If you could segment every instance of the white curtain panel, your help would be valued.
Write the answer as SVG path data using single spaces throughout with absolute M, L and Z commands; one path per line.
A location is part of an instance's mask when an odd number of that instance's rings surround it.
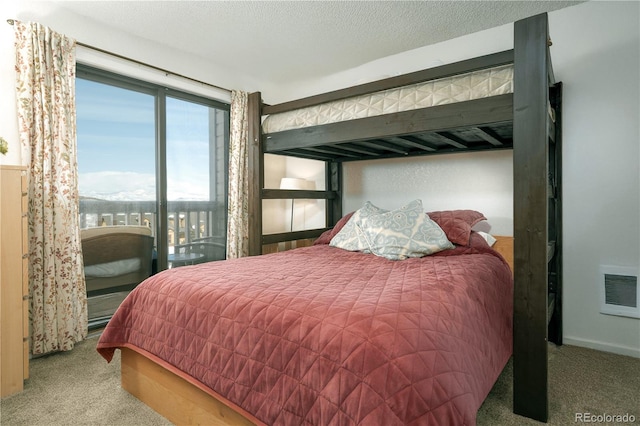
M 249 186 L 248 177 L 248 96 L 246 92 L 240 91 L 232 91 L 231 96 L 230 125 L 229 170 L 228 205 L 227 244 L 227 258 L 236 258 L 248 256 L 248 222 L 249 218 L 248 207 L 248 190 Z
M 31 303 L 29 312 L 31 327 L 31 352 L 36 355 L 50 352 L 71 350 L 75 343 L 87 337 L 87 304 L 80 235 L 76 132 L 75 89 L 75 41 L 37 23 L 25 23 L 16 21 L 14 25 L 16 52 L 16 85 L 18 120 L 23 159 L 29 170 L 28 218 L 29 230 L 29 291 Z

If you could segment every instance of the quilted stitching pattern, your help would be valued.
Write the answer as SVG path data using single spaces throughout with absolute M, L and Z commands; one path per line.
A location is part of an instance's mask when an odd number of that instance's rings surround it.
M 507 65 L 498 67 L 402 87 L 332 102 L 288 112 L 270 115 L 263 123 L 263 129 L 265 133 L 269 133 L 361 118 L 440 105 L 505 94 L 513 92 L 513 65 Z
M 194 378 L 268 424 L 349 425 L 474 424 L 476 412 L 511 354 L 512 278 L 506 263 L 487 248 L 459 247 L 424 258 L 395 262 L 368 254 L 347 252 L 323 244 L 288 252 L 173 269 L 152 277 L 136 288 L 123 303 L 101 336 L 97 349 L 109 360 L 115 348 L 126 343 L 150 352 Z

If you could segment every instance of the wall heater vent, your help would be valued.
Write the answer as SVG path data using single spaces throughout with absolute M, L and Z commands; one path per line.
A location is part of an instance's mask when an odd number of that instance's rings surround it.
M 638 269 L 636 268 L 613 266 L 601 266 L 602 285 L 601 286 L 601 307 L 600 312 L 604 314 L 640 318 L 640 290 L 638 286 Z

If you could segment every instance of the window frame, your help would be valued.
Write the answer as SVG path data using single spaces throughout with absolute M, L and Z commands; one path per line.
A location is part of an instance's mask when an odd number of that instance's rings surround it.
M 228 112 L 226 127 L 228 135 L 230 131 L 230 104 L 217 100 L 185 91 L 176 89 L 109 71 L 81 63 L 76 63 L 76 79 L 82 79 L 154 96 L 155 131 L 156 205 L 156 229 L 157 271 L 168 269 L 168 220 L 167 179 L 167 157 L 166 146 L 167 142 L 166 119 L 166 99 L 169 97 L 194 103 Z M 228 160 L 229 136 L 225 138 L 223 149 L 225 153 L 224 163 L 226 167 L 224 172 L 225 186 L 224 202 L 228 207 Z M 227 219 L 225 210 L 225 224 Z

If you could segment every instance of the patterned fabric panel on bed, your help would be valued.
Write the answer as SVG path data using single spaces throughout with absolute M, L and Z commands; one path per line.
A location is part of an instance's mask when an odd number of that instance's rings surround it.
M 476 247 L 459 247 L 419 259 L 392 261 L 372 255 L 319 245 L 276 254 L 209 263 L 173 269 L 155 275 L 137 287 L 123 303 L 101 336 L 97 350 L 109 361 L 116 347 L 125 346 L 155 355 L 269 425 L 346 425 L 475 424 L 476 413 L 512 352 L 512 279 L 507 264 L 484 243 L 477 242 Z
M 263 121 L 263 133 L 271 133 L 293 129 L 351 120 L 361 118 L 440 105 L 505 94 L 513 92 L 513 65 L 506 65 L 498 67 L 402 87 L 359 96 L 287 112 L 270 115 Z

